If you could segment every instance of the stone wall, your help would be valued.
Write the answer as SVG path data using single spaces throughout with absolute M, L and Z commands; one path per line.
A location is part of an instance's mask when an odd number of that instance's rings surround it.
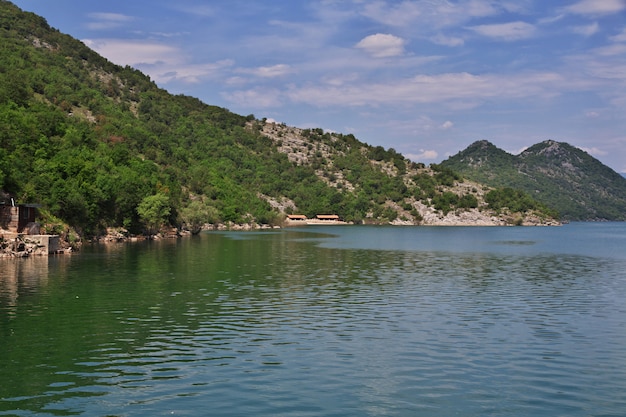
M 44 256 L 51 254 L 66 252 L 61 247 L 60 237 L 57 235 L 26 235 L 8 232 L 2 232 L 0 235 L 0 257 L 17 257 Z

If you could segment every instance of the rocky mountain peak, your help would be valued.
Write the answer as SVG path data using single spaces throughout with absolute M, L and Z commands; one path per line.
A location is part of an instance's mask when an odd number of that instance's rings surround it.
M 530 147 L 515 157 L 496 147 L 491 148 L 483 141 L 476 142 L 465 150 L 443 162 L 442 165 L 458 172 L 468 178 L 495 187 L 508 187 L 524 190 L 543 203 L 559 211 L 564 219 L 573 220 L 626 220 L 626 182 L 623 177 L 584 151 L 565 142 L 546 140 Z

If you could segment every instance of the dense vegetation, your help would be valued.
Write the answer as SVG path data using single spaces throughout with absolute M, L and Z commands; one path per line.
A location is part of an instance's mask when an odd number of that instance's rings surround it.
M 42 203 L 45 222 L 54 224 L 63 220 L 85 235 L 97 235 L 109 226 L 122 226 L 133 232 L 154 231 L 165 225 L 184 225 L 196 231 L 203 223 L 280 223 L 282 212 L 296 211 L 311 216 L 322 213 L 339 213 L 348 221 L 391 221 L 399 216 L 397 207 L 404 207 L 419 221 L 419 215 L 410 202 L 425 201 L 445 213 L 455 209 L 478 207 L 475 195 L 457 195 L 444 189 L 463 179 L 448 168 L 435 166 L 430 171 L 421 164 L 410 163 L 394 150 L 366 145 L 352 135 L 330 134 L 318 129 L 305 130 L 307 161 L 292 159 L 278 140 L 262 133 L 265 123 L 252 116 L 241 116 L 191 97 L 171 94 L 159 88 L 145 75 L 129 67 L 122 68 L 111 63 L 78 41 L 51 28 L 42 17 L 23 12 L 5 0 L 0 0 L 0 189 L 22 202 Z M 281 210 L 269 203 L 286 199 L 294 203 Z
M 160 212 L 165 221 L 176 224 L 179 215 L 195 201 L 220 221 L 242 222 L 247 215 L 263 222 L 272 223 L 276 214 L 254 190 L 269 194 L 282 192 L 296 196 L 315 195 L 319 209 L 338 210 L 332 205 L 346 204 L 337 192 L 327 187 L 306 168 L 293 165 L 273 147 L 270 140 L 244 128 L 249 119 L 185 96 L 173 96 L 160 89 L 144 75 L 128 67 L 122 68 L 113 65 L 77 41 L 50 28 L 43 19 L 33 14 L 21 12 L 9 3 L 2 1 L 0 19 L 0 179 L 0 187 L 23 201 L 38 201 L 57 216 L 91 234 L 109 225 L 122 225 L 137 231 L 145 225 L 137 209 L 144 200 L 167 204 L 170 209 Z M 303 198 L 303 210 L 311 199 Z
M 550 214 L 556 217 L 558 214 L 554 212 L 550 213 L 550 210 L 544 205 L 531 198 L 528 194 L 520 190 L 504 187 L 506 188 L 498 188 L 490 191 L 485 195 L 485 200 L 489 205 L 492 208 L 497 211 L 505 209 L 515 213 L 524 213 L 533 210 L 539 210 Z
M 626 179 L 585 152 L 566 143 L 547 141 L 532 146 L 519 155 L 515 156 L 497 148 L 487 141 L 479 141 L 471 145 L 465 150 L 443 162 L 442 165 L 458 172 L 466 177 L 493 187 L 508 187 L 526 191 L 535 199 L 559 212 L 564 220 L 626 220 Z

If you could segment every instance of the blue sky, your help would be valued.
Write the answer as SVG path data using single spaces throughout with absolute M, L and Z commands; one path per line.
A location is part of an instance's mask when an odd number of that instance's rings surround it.
M 302 128 L 316 127 L 353 135 L 366 143 L 391 147 L 417 162 L 439 162 L 483 138 L 513 154 L 548 138 L 578 146 L 619 172 L 626 172 L 626 0 L 322 0 L 314 1 L 292 0 L 257 1 L 247 0 L 121 0 L 96 1 L 74 0 L 14 0 L 15 5 L 45 17 L 50 25 L 79 39 L 116 64 L 133 66 L 148 75 L 161 87 L 173 93 L 188 94 L 243 115 L 251 114 Z

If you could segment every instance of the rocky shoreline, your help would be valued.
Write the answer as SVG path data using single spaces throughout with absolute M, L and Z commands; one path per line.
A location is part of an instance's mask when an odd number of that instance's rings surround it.
M 441 212 L 438 212 L 434 210 L 421 210 L 422 220 L 419 225 L 428 226 L 561 226 L 561 222 L 552 218 L 546 218 L 533 214 L 527 214 L 523 216 L 519 214 L 498 215 L 489 211 L 482 211 L 479 209 L 470 209 L 465 211 L 457 212 L 453 211 L 444 216 Z M 391 224 L 403 225 L 403 222 L 398 221 Z
M 423 213 L 423 219 L 417 224 L 413 221 L 403 221 L 398 219 L 387 224 L 398 226 L 492 226 L 496 227 L 515 226 L 561 226 L 562 223 L 553 219 L 546 219 L 533 215 L 528 215 L 523 217 L 514 215 L 500 216 L 483 212 L 477 209 L 457 213 L 451 212 L 444 216 L 440 213 Z M 178 238 L 191 235 L 189 231 L 180 230 L 176 228 L 164 230 L 157 234 L 151 236 L 139 235 L 141 236 L 131 235 L 124 228 L 109 228 L 106 235 L 93 239 L 92 243 L 134 242 L 148 240 L 156 240 Z M 206 224 L 202 231 L 248 231 L 281 229 L 290 226 L 287 222 L 284 226 L 273 226 L 265 224 L 252 223 L 240 224 Z M 337 225 L 352 225 L 355 223 L 342 222 Z M 296 225 L 306 227 L 307 223 L 299 223 Z M 319 224 L 330 224 L 320 222 Z
M 70 253 L 74 250 L 70 244 L 60 239 L 55 235 L 31 235 L 8 233 L 3 232 L 0 236 L 0 258 L 24 258 L 32 256 L 48 256 L 52 254 L 61 254 Z M 52 237 L 55 240 L 51 247 L 50 241 Z
M 475 209 L 458 212 L 451 212 L 445 215 L 434 210 L 421 210 L 422 219 L 418 222 L 414 220 L 405 220 L 397 219 L 387 224 L 398 226 L 537 226 L 559 226 L 563 224 L 557 220 L 544 218 L 534 215 L 499 215 Z M 64 239 L 60 239 L 58 248 L 51 253 L 47 245 L 42 245 L 41 240 L 29 235 L 6 233 L 1 233 L 0 238 L 0 258 L 22 258 L 32 256 L 46 256 L 52 254 L 72 253 L 78 248 L 71 245 Z M 89 243 L 103 243 L 101 244 L 132 242 L 151 240 L 173 239 L 191 235 L 189 231 L 172 228 L 163 229 L 157 234 L 149 236 L 145 235 L 133 235 L 123 228 L 108 228 L 105 235 L 91 239 Z M 256 223 L 236 224 L 232 223 L 226 224 L 206 224 L 202 230 L 209 231 L 247 231 L 280 229 L 284 226 L 274 226 Z M 354 223 L 341 222 L 342 225 L 349 225 Z M 306 226 L 306 224 L 298 224 L 298 226 Z M 369 224 L 366 219 L 363 224 Z M 290 226 L 286 222 L 285 226 Z
M 123 228 L 108 228 L 106 234 L 90 240 L 91 243 L 98 243 L 135 242 L 149 240 L 173 239 L 192 235 L 192 233 L 186 230 L 181 230 L 177 228 L 167 228 L 154 235 L 133 235 Z M 279 229 L 281 226 L 271 226 L 266 224 L 249 223 L 245 224 L 207 224 L 201 229 L 204 231 L 241 231 L 262 230 Z

